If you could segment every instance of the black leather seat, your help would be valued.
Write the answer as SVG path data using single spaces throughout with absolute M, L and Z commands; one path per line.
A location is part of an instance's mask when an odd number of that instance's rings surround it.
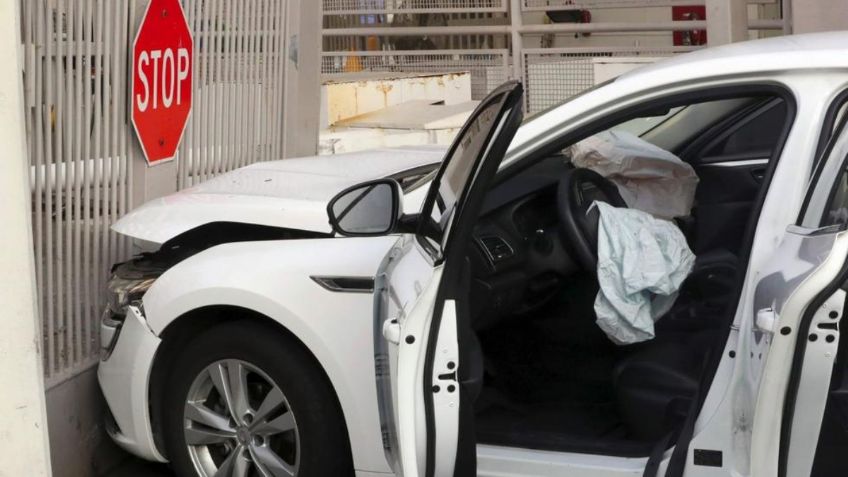
M 724 251 L 699 255 L 694 270 L 683 286 L 678 301 L 670 313 L 659 320 L 655 328 L 657 337 L 650 341 L 630 346 L 626 356 L 616 364 L 612 375 L 620 416 L 634 438 L 651 441 L 659 439 L 682 422 L 697 390 L 708 350 L 714 345 L 722 325 L 720 319 L 730 297 L 738 261 L 734 255 Z
M 692 398 L 696 393 L 707 352 L 716 338 L 714 331 L 704 331 L 699 333 L 689 333 L 671 334 L 643 344 L 633 345 L 633 351 L 616 365 L 613 374 L 613 382 L 620 414 L 632 437 L 642 440 L 658 440 L 684 420 Z

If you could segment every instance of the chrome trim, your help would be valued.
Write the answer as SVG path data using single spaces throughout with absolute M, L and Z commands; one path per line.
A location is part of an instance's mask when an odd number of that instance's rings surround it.
M 104 361 L 108 360 L 115 348 L 123 326 L 123 321 L 120 316 L 115 315 L 112 311 L 107 308 L 102 315 L 100 323 L 100 343 L 101 353 L 100 360 Z
M 374 289 L 374 277 L 344 276 L 309 276 L 313 281 L 325 289 L 332 292 L 347 293 L 373 293 Z
M 787 227 L 786 232 L 789 233 L 806 237 L 810 237 L 833 234 L 843 231 L 844 227 L 842 224 L 836 224 L 815 228 L 809 228 L 793 224 Z
M 498 235 L 490 234 L 474 238 L 476 242 L 486 255 L 490 263 L 493 267 L 497 265 L 498 262 L 515 256 L 515 251 L 511 244 L 504 238 Z M 492 253 L 482 240 L 487 239 L 496 239 L 501 241 L 509 250 L 509 256 L 496 260 Z
M 700 167 L 742 167 L 758 165 L 766 165 L 769 163 L 769 159 L 756 159 L 746 160 L 730 161 L 726 161 L 711 163 L 707 163 L 699 164 Z

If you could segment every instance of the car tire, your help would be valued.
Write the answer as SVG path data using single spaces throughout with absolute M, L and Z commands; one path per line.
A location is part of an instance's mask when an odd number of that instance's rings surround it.
M 181 477 L 210 477 L 218 473 L 235 476 L 270 475 L 295 475 L 299 477 L 353 476 L 353 468 L 347 430 L 339 404 L 326 376 L 309 352 L 294 338 L 262 323 L 239 321 L 216 326 L 191 341 L 169 366 L 173 367 L 163 390 L 162 425 L 164 444 L 173 470 Z

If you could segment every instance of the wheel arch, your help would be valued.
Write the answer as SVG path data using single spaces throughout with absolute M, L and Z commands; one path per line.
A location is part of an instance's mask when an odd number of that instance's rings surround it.
M 341 403 L 336 386 L 322 363 L 302 340 L 281 323 L 262 313 L 241 306 L 220 304 L 203 306 L 186 312 L 169 323 L 162 331 L 159 336 L 162 342 L 154 357 L 151 369 L 148 389 L 151 424 L 154 441 L 157 448 L 166 458 L 162 424 L 164 385 L 169 375 L 169 366 L 177 357 L 186 344 L 201 333 L 226 323 L 241 321 L 253 323 L 267 328 L 269 332 L 277 334 L 283 339 L 297 346 L 308 356 L 332 391 L 334 402 L 343 418 L 348 448 L 352 458 L 351 434 L 349 428 L 349 420 Z
M 385 472 L 390 471 L 383 449 L 378 407 L 373 347 L 374 333 L 373 298 L 372 294 L 327 290 L 311 277 L 373 277 L 380 261 L 397 237 L 380 238 L 295 240 L 230 243 L 213 247 L 190 257 L 171 268 L 159 277 L 143 298 L 143 308 L 147 327 L 157 336 L 168 342 L 154 357 L 149 369 L 158 374 L 148 379 L 148 398 L 154 379 L 161 390 L 162 363 L 172 363 L 165 353 L 171 353 L 200 331 L 228 321 L 232 317 L 255 320 L 286 336 L 291 336 L 306 349 L 328 378 L 342 411 L 355 468 L 362 471 Z

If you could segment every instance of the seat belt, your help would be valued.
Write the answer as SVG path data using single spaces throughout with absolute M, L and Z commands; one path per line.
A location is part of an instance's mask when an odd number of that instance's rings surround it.
M 675 433 L 672 431 L 663 436 L 654 446 L 648 459 L 642 475 L 644 477 L 656 477 L 659 470 L 659 465 L 662 461 L 665 451 Z
M 702 376 L 693 396 L 685 421 L 680 429 L 675 447 L 671 455 L 665 472 L 664 477 L 682 477 L 685 470 L 690 442 L 694 434 L 694 430 L 697 419 L 704 381 L 703 372 L 709 362 L 709 356 L 713 353 L 707 352 L 702 369 Z M 643 477 L 658 477 L 659 466 L 662 461 L 664 453 L 677 431 L 672 431 L 667 434 L 654 446 L 646 464 Z
M 664 477 L 682 477 L 684 472 L 688 453 L 689 445 L 694 433 L 695 422 L 697 421 L 698 409 L 698 404 L 700 400 L 700 385 L 693 398 L 685 420 L 678 433 L 674 431 L 669 432 L 657 442 L 652 450 L 643 473 L 643 477 L 657 477 L 660 463 L 662 462 L 665 451 L 671 442 L 674 435 L 678 434 L 677 442 L 670 458 Z

